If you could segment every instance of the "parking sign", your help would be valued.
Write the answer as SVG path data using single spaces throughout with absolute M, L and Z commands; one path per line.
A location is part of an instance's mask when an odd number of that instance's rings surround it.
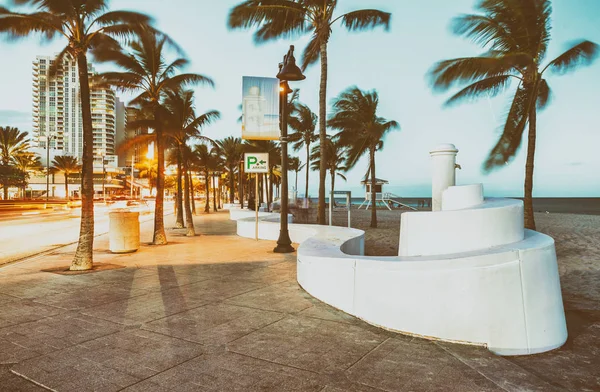
M 244 172 L 249 173 L 269 173 L 269 160 L 268 153 L 244 153 Z

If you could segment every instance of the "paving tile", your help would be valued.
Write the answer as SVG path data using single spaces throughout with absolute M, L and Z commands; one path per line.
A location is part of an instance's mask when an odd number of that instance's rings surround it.
M 21 377 L 10 372 L 9 367 L 5 365 L 0 365 L 0 390 L 4 391 L 17 392 L 42 392 L 47 390 Z
M 557 350 L 532 356 L 523 356 L 510 358 L 511 362 L 518 365 L 528 373 L 533 374 L 551 384 L 562 387 L 566 390 L 587 391 L 600 391 L 600 345 L 600 322 L 587 326 L 574 337 L 570 337 L 566 345 Z
M 507 357 L 496 356 L 487 349 L 442 342 L 437 342 L 436 345 L 442 348 L 448 353 L 456 358 L 505 390 L 514 391 L 521 389 L 529 391 L 558 391 L 562 389 L 547 382 L 517 365 Z
M 314 373 L 272 363 L 230 352 L 222 352 L 220 353 L 206 354 L 161 373 L 147 380 L 149 382 L 174 391 L 180 390 L 180 384 L 188 388 L 195 384 L 196 390 L 207 391 L 302 391 L 321 391 L 326 384 L 326 379 Z
M 145 324 L 142 328 L 171 336 L 208 345 L 224 344 L 244 336 L 249 333 L 283 318 L 285 314 L 253 309 L 220 303 L 221 304 L 210 304 Z
M 365 356 L 347 371 L 349 379 L 362 384 L 388 391 L 442 391 L 446 390 L 475 392 L 482 391 L 504 391 L 502 389 L 433 343 L 422 339 L 406 337 L 390 338 Z
M 44 272 L 33 272 L 24 274 L 14 275 L 6 282 L 0 285 L 0 293 L 5 294 L 23 299 L 34 299 L 44 297 L 50 295 L 71 291 L 81 287 L 86 286 L 86 282 L 70 279 L 71 277 Z
M 383 342 L 389 335 L 387 331 L 367 329 L 357 326 L 317 319 L 290 316 L 228 344 L 229 350 L 246 355 L 286 365 L 321 373 L 328 373 L 345 370 Z
M 227 303 L 259 309 L 290 313 L 297 313 L 312 306 L 317 300 L 313 298 L 308 294 L 295 282 L 285 282 L 272 285 L 241 295 L 239 295 L 226 301 Z
M 234 273 L 226 277 L 229 279 L 236 279 L 252 281 L 270 284 L 275 284 L 288 281 L 296 282 L 296 270 L 279 268 L 263 267 L 261 268 L 255 268 L 251 270 Z
M 113 323 L 83 315 L 76 312 L 67 312 L 58 315 L 49 317 L 31 322 L 12 326 L 0 329 L 0 338 L 13 344 L 36 353 L 45 354 L 103 336 L 119 331 L 122 327 Z
M 300 316 L 345 323 L 352 324 L 360 324 L 365 325 L 366 323 L 357 318 L 339 310 L 331 306 L 319 301 L 314 301 L 312 304 L 313 306 L 299 312 L 298 315 Z
M 35 302 L 68 310 L 82 309 L 96 306 L 146 294 L 146 290 L 130 288 L 126 288 L 120 285 L 110 284 L 79 288 L 68 292 L 49 295 L 36 299 Z
M 26 300 L 5 301 L 0 307 L 0 328 L 12 325 L 16 325 L 33 321 L 46 317 L 56 315 L 65 311 L 55 307 L 39 304 Z
M 17 363 L 23 360 L 31 358 L 37 356 L 42 355 L 35 351 L 19 345 L 9 340 L 0 337 L 0 365 L 6 364 Z
M 203 349 L 198 345 L 146 331 L 131 330 L 116 333 L 39 357 L 24 361 L 14 366 L 13 370 L 24 377 L 31 378 L 48 388 L 64 391 L 80 391 L 87 390 L 116 391 L 137 383 L 142 380 L 200 355 Z

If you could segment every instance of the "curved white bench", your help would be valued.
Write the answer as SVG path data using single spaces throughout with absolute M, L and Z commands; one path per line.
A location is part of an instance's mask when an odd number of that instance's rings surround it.
M 318 299 L 370 323 L 390 330 L 434 339 L 486 346 L 492 352 L 502 355 L 519 355 L 543 352 L 559 347 L 566 341 L 567 333 L 553 239 L 543 234 L 532 231 L 524 231 L 524 239 L 515 243 L 476 250 L 438 255 L 420 256 L 364 257 L 364 232 L 360 230 L 328 226 L 291 224 L 289 228 L 291 241 L 300 243 L 297 254 L 297 280 L 304 289 Z M 276 240 L 279 234 L 279 214 L 270 214 L 259 218 L 259 239 Z M 237 234 L 244 237 L 254 238 L 254 217 L 237 219 Z M 494 208 L 494 202 L 485 208 Z

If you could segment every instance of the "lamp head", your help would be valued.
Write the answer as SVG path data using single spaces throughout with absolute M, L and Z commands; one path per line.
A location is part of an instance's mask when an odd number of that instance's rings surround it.
M 290 48 L 288 52 L 284 57 L 284 61 L 283 66 L 280 70 L 276 77 L 280 80 L 291 81 L 298 81 L 306 79 L 299 67 L 296 65 L 294 55 L 293 57 L 294 46 L 290 44 Z

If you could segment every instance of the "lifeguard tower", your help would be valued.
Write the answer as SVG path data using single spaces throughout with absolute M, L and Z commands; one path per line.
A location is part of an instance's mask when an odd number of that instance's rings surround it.
M 381 203 L 390 210 L 392 210 L 391 206 L 395 205 L 413 210 L 417 211 L 417 209 L 401 202 L 401 197 L 390 192 L 383 192 L 383 186 L 390 183 L 387 180 L 376 178 L 375 190 L 376 192 L 376 198 L 375 203 Z M 358 208 L 365 206 L 367 210 L 371 204 L 371 180 L 368 178 L 360 182 L 366 186 L 366 192 L 365 199 L 362 204 Z

